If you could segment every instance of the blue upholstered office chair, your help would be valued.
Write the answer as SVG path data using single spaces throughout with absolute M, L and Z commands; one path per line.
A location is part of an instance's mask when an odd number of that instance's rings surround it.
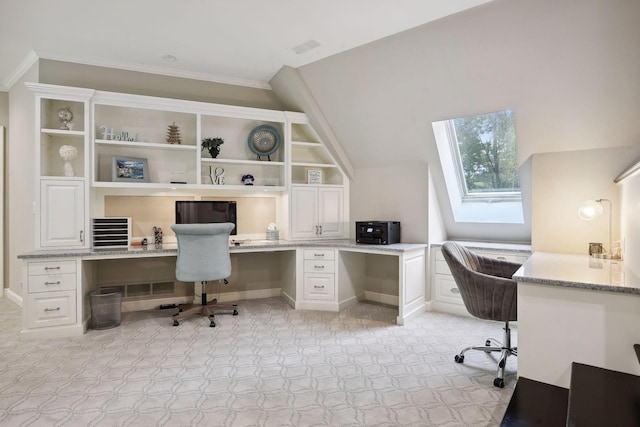
M 190 282 L 200 282 L 202 286 L 202 295 L 201 304 L 186 304 L 180 305 L 180 311 L 173 315 L 173 326 L 179 326 L 179 320 L 191 315 L 198 313 L 209 317 L 211 327 L 215 327 L 214 311 L 232 311 L 233 315 L 238 315 L 237 305 L 217 304 L 216 300 L 207 302 L 206 285 L 208 281 L 226 280 L 231 275 L 231 263 L 229 249 L 229 237 L 234 225 L 230 223 L 211 223 L 209 224 L 175 224 L 170 227 L 175 233 L 178 244 L 178 254 L 176 264 L 176 278 L 181 281 Z

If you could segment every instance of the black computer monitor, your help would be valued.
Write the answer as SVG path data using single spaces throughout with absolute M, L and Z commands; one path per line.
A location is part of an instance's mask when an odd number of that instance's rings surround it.
M 237 210 L 235 201 L 176 201 L 175 206 L 175 223 L 180 224 L 207 223 L 222 223 L 226 222 L 233 223 L 235 226 L 230 235 L 237 235 Z

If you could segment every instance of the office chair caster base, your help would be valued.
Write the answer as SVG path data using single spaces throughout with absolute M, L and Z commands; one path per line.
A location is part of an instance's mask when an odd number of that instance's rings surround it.
M 504 379 L 500 378 L 495 378 L 493 383 L 495 387 L 504 388 L 505 384 Z
M 233 313 L 234 316 L 236 316 L 240 313 L 236 310 L 234 310 Z
M 215 327 L 216 325 L 214 321 L 211 321 L 210 323 L 210 327 Z
M 176 320 L 173 321 L 173 326 L 179 326 L 179 322 Z
M 464 355 L 456 354 L 458 355 L 455 355 L 454 359 L 456 363 L 463 363 L 464 361 Z

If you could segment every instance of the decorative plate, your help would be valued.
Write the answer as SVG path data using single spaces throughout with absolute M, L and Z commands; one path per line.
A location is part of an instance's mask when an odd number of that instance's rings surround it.
M 248 139 L 248 145 L 250 150 L 260 158 L 260 156 L 269 156 L 277 151 L 281 143 L 281 137 L 277 129 L 269 125 L 259 125 L 250 132 Z

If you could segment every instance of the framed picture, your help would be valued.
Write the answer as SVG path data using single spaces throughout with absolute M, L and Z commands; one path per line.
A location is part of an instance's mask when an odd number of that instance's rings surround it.
M 308 173 L 308 184 L 322 184 L 322 170 L 313 169 L 309 169 L 307 173 Z
M 112 156 L 112 182 L 130 182 L 145 183 L 149 182 L 149 170 L 146 158 L 137 158 L 121 156 Z

